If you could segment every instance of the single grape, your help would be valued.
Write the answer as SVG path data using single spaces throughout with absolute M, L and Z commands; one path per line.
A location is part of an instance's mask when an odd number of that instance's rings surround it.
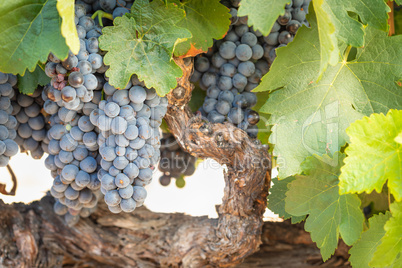
M 258 113 L 255 111 L 251 110 L 247 112 L 247 120 L 250 125 L 255 125 L 259 122 L 260 118 Z
M 279 43 L 282 44 L 288 44 L 289 42 L 293 41 L 293 35 L 286 31 L 282 31 L 279 36 L 278 39 Z
M 122 210 L 123 211 L 128 213 L 134 211 L 137 205 L 135 201 L 131 198 L 127 199 L 122 199 L 121 202 L 120 206 Z
M 235 53 L 237 58 L 241 61 L 245 61 L 249 60 L 252 56 L 252 50 L 250 46 L 246 44 L 241 44 L 236 48 Z
M 221 76 L 219 79 L 218 84 L 218 88 L 221 90 L 227 90 L 231 89 L 233 85 L 232 86 L 232 81 L 231 77 L 227 76 Z
M 204 57 L 197 57 L 194 64 L 195 69 L 200 72 L 205 72 L 209 69 L 210 65 L 208 58 Z
M 234 42 L 239 41 L 240 38 L 239 37 L 235 32 L 236 31 L 231 30 L 233 31 L 229 31 L 226 35 L 224 39 L 225 41 L 229 41 Z
M 236 44 L 230 41 L 224 41 L 219 48 L 219 53 L 222 58 L 226 59 L 230 59 L 234 57 L 235 57 L 236 53 L 235 55 L 236 47 L 237 47 Z
M 239 124 L 242 120 L 243 122 L 244 117 L 244 113 L 241 108 L 235 107 L 231 109 L 228 115 L 228 118 L 230 122 L 234 124 Z
M 101 67 L 103 63 L 103 59 L 102 56 L 96 53 L 91 53 L 88 58 L 88 62 L 89 61 L 91 65 L 93 70 L 95 70 Z
M 278 41 L 279 32 L 273 32 L 268 35 L 269 36 L 264 37 L 264 40 L 268 45 L 275 46 L 280 43 Z
M 130 182 L 130 180 L 127 175 L 123 174 L 124 173 L 120 173 L 115 177 L 114 184 L 119 188 L 124 188 L 128 186 L 129 186 Z
M 106 204 L 110 206 L 115 206 L 119 205 L 122 200 L 117 190 L 109 190 L 105 195 L 104 199 Z
M 221 101 L 223 100 L 229 102 L 227 103 L 232 103 L 234 99 L 234 96 L 232 92 L 227 90 L 226 91 L 222 91 L 219 93 L 218 100 Z
M 209 72 L 205 72 L 207 73 L 204 73 L 201 80 L 203 85 L 207 88 L 210 86 L 215 85 L 216 85 L 217 81 L 217 75 L 215 73 Z
M 227 60 L 221 57 L 219 53 L 216 53 L 212 56 L 211 61 L 213 66 L 217 68 L 219 68 L 224 64 L 228 61 Z
M 208 98 L 206 98 L 203 104 L 203 108 L 206 113 L 208 113 L 215 109 L 215 104 L 216 106 L 217 101 L 216 99 Z
M 264 50 L 262 46 L 258 44 L 257 44 L 252 47 L 252 59 L 257 60 L 263 57 L 264 53 Z
M 183 188 L 185 186 L 185 182 L 184 178 L 181 177 L 181 178 L 176 179 L 176 186 L 179 188 Z
M 159 179 L 160 184 L 163 186 L 167 186 L 169 185 L 171 181 L 171 177 L 167 175 L 162 175 Z
M 77 88 L 84 84 L 84 78 L 81 72 L 73 72 L 69 75 L 68 80 L 68 82 L 72 87 Z
M 83 85 L 89 90 L 94 90 L 96 89 L 98 85 L 98 81 L 96 77 L 92 74 L 87 74 L 85 75 L 84 76 L 84 83 Z
M 302 22 L 306 19 L 306 13 L 304 9 L 302 8 L 295 8 L 292 10 L 291 17 L 292 18 L 297 21 Z
M 294 35 L 301 26 L 301 23 L 299 21 L 295 20 L 291 20 L 287 25 L 286 27 L 287 31 Z
M 285 14 L 278 17 L 277 22 L 281 25 L 287 25 L 288 22 L 292 19 L 292 15 L 290 11 L 287 9 L 285 9 Z M 292 12 L 293 14 L 294 10 L 294 8 Z
M 273 33 L 274 32 L 278 32 L 281 28 L 281 26 L 276 20 L 270 32 Z
M 243 25 L 239 25 L 234 27 L 235 31 L 236 34 L 240 37 L 241 37 L 246 33 L 249 31 L 249 27 L 247 25 L 241 24 Z
M 109 117 L 113 118 L 119 115 L 120 111 L 120 108 L 118 104 L 114 102 L 110 102 L 106 104 L 104 110 L 106 115 Z
M 254 63 L 250 61 L 246 61 L 239 64 L 238 68 L 238 72 L 242 74 L 247 77 L 251 76 L 255 71 L 255 67 Z
M 219 113 L 223 115 L 227 115 L 229 112 L 231 108 L 231 104 L 226 101 L 222 100 L 220 101 L 218 101 L 216 105 L 216 109 Z
M 68 102 L 72 102 L 76 97 L 76 91 L 73 87 L 67 86 L 68 87 L 64 87 L 61 91 L 61 96 L 63 100 L 63 101 Z
M 252 47 L 257 44 L 257 37 L 254 33 L 250 32 L 247 32 L 243 34 L 241 38 L 241 43 L 244 44 L 248 45 L 248 46 Z

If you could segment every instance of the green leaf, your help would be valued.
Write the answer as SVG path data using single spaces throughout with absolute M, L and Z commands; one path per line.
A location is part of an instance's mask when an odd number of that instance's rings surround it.
M 126 16 L 115 18 L 113 27 L 107 27 L 103 28 L 103 34 L 99 39 L 101 49 L 108 51 L 104 58 L 104 63 L 111 66 L 106 74 L 109 78 L 109 83 L 117 88 L 125 88 L 132 74 L 137 74 L 140 81 L 144 81 L 148 88 L 154 87 L 160 96 L 166 95 L 177 83 L 176 78 L 182 76 L 182 70 L 175 63 L 172 58 L 173 51 L 177 43 L 191 37 L 191 33 L 186 29 L 175 26 L 184 16 L 184 11 L 178 8 L 173 4 L 165 4 L 159 0 L 152 1 L 150 4 L 148 0 L 136 0 L 132 7 L 132 13 Z
M 80 49 L 80 42 L 79 40 L 75 22 L 75 13 L 74 0 L 57 0 L 57 9 L 62 20 L 61 29 L 61 33 L 65 39 L 67 45 L 74 54 L 78 54 Z
M 37 65 L 34 71 L 32 72 L 26 72 L 24 76 L 22 76 L 18 75 L 18 88 L 21 93 L 26 94 L 28 95 L 33 93 L 36 89 L 38 85 L 44 86 L 45 85 L 49 83 L 51 79 L 47 76 L 43 70 Z
M 310 28 L 303 26 L 298 32 L 294 40 L 285 47 L 277 49 L 277 57 L 273 63 L 270 70 L 263 78 L 261 83 L 254 91 L 271 91 L 270 97 L 260 111 L 272 115 L 268 123 L 273 126 L 273 133 L 270 137 L 270 143 L 275 144 L 274 154 L 283 164 L 279 170 L 279 177 L 283 178 L 300 173 L 300 163 L 307 157 L 313 154 L 321 155 L 338 151 L 349 139 L 345 131 L 348 126 L 354 121 L 372 113 L 381 112 L 386 113 L 389 109 L 402 108 L 402 90 L 395 82 L 402 78 L 402 36 L 387 37 L 387 33 L 368 27 L 366 29 L 366 45 L 362 48 L 358 48 L 355 60 L 347 62 L 340 58 L 337 66 L 330 66 L 319 81 L 315 82 L 318 76 L 320 65 L 320 49 L 317 26 L 313 19 Z
M 352 248 L 349 250 L 350 256 L 349 260 L 354 268 L 370 268 L 369 263 L 373 256 L 377 248 L 380 243 L 380 239 L 385 235 L 384 225 L 391 215 L 388 211 L 386 214 L 381 214 L 375 215 L 369 219 L 369 229 L 363 233 L 360 240 L 354 244 Z
M 336 30 L 337 38 L 349 45 L 356 47 L 362 47 L 364 44 L 364 25 L 367 25 L 376 29 L 386 32 L 388 31 L 388 14 L 391 10 L 384 0 L 372 0 L 368 2 L 360 0 L 352 0 L 348 1 L 336 0 L 326 0 L 323 6 L 329 16 L 327 19 L 331 20 L 335 26 Z M 352 12 L 358 15 L 361 22 L 349 16 L 348 12 Z
M 342 169 L 342 173 L 340 177 L 340 194 L 370 192 L 374 190 L 380 193 L 386 181 L 388 180 L 388 189 L 393 195 L 397 201 L 402 201 L 402 144 L 396 142 L 395 140 L 402 128 L 402 110 L 390 110 L 386 116 L 383 114 L 373 114 L 369 117 L 366 117 L 351 124 L 346 131 L 350 138 L 351 142 L 349 146 L 345 151 L 348 156 L 345 160 L 345 165 Z
M 400 144 L 402 144 L 402 133 L 401 131 L 398 135 L 398 136 L 395 137 L 394 141 Z
M 335 26 L 333 22 L 328 19 L 328 14 L 325 9 L 326 3 L 324 0 L 313 0 L 314 8 L 316 14 L 317 22 L 317 26 L 319 34 L 321 59 L 319 73 L 319 78 L 327 68 L 329 64 L 334 66 L 338 63 L 339 55 L 340 51 L 339 50 L 337 38 L 335 31 Z
M 198 87 L 195 87 L 193 91 L 192 92 L 191 98 L 189 104 L 190 109 L 194 112 L 198 111 L 199 108 L 202 107 L 204 101 L 206 96 L 206 91 L 205 91 Z
M 398 262 L 398 267 L 401 267 L 402 257 L 402 202 L 397 203 L 390 204 L 390 209 L 393 216 L 386 222 L 384 227 L 385 231 L 385 235 L 381 239 L 381 244 L 377 248 L 374 254 L 373 260 L 369 263 L 371 266 L 380 267 L 388 266 Z
M 302 222 L 300 221 L 304 220 L 306 215 L 298 216 L 293 216 L 285 211 L 285 205 L 286 193 L 288 190 L 288 185 L 296 179 L 294 177 L 290 177 L 283 180 L 279 180 L 276 178 L 272 178 L 273 185 L 270 189 L 270 193 L 268 197 L 268 203 L 267 207 L 273 212 L 283 218 L 287 219 L 291 218 L 292 223 Z
M 177 45 L 174 52 L 175 56 L 181 56 L 187 54 L 194 56 L 202 52 L 207 52 L 209 47 L 212 47 L 213 43 L 213 39 L 222 39 L 225 35 L 229 28 L 230 22 L 230 14 L 228 8 L 221 4 L 219 0 L 204 1 L 194 0 L 181 1 L 175 0 L 170 2 L 174 2 L 179 8 L 184 10 L 186 15 L 181 21 L 177 23 L 177 26 L 185 28 L 191 32 L 192 36 L 191 38 Z
M 328 259 L 333 253 L 337 246 L 340 234 L 345 243 L 350 245 L 358 240 L 363 229 L 364 216 L 360 208 L 360 200 L 357 196 L 352 194 L 344 195 L 339 195 L 338 182 L 338 178 L 344 155 L 339 153 L 335 153 L 332 159 L 328 155 L 308 157 L 302 164 L 303 175 L 297 175 L 295 180 L 288 185 L 289 190 L 286 194 L 285 209 L 289 214 L 297 216 L 309 215 L 306 220 L 305 225 L 305 230 L 311 233 L 311 238 L 316 243 L 319 248 L 324 261 Z
M 270 32 L 275 22 L 278 18 L 278 16 L 285 14 L 285 5 L 290 3 L 290 0 L 273 0 L 269 1 L 263 0 L 242 0 L 240 6 L 238 10 L 238 16 L 248 16 L 248 26 L 253 26 L 254 30 L 258 30 L 264 35 L 268 35 Z
M 265 113 L 259 112 L 260 120 L 257 125 L 258 129 L 258 134 L 257 138 L 261 141 L 262 144 L 268 144 L 269 137 L 271 134 L 271 126 L 269 126 L 269 121 L 270 115 Z M 256 92 L 257 99 L 257 103 L 252 109 L 256 111 L 259 111 L 260 109 L 265 103 L 268 98 L 269 94 L 269 92 L 258 92 L 257 94 Z
M 19 74 L 24 75 L 26 68 L 33 72 L 38 61 L 42 62 L 46 62 L 49 53 L 53 52 L 55 56 L 61 59 L 66 58 L 68 54 L 68 48 L 65 40 L 61 34 L 61 21 L 56 6 L 56 0 L 19 0 L 17 1 L 0 1 L 0 8 L 1 12 L 0 21 L 1 28 L 0 29 L 0 45 L 1 49 L 0 58 L 0 71 L 7 73 Z
M 386 32 L 388 28 L 388 13 L 390 9 L 384 0 L 374 0 L 367 2 L 360 0 L 352 0 L 348 1 L 338 0 L 313 0 L 314 9 L 317 15 L 317 20 L 321 49 L 321 63 L 319 77 L 325 71 L 328 65 L 336 65 L 340 49 L 338 46 L 338 39 L 347 44 L 356 47 L 362 47 L 364 44 L 364 29 L 363 24 Z M 348 12 L 352 12 L 360 16 L 361 22 L 349 16 Z

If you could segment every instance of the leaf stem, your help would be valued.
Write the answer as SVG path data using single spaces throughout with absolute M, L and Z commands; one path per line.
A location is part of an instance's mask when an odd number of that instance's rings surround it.
M 103 26 L 102 18 L 106 18 L 110 20 L 113 20 L 113 15 L 109 13 L 107 13 L 101 10 L 97 10 L 91 17 L 92 19 L 96 19 L 94 18 L 98 17 L 99 24 L 102 28 Z
M 347 62 L 348 57 L 352 47 L 350 44 L 345 50 L 343 60 L 343 62 Z

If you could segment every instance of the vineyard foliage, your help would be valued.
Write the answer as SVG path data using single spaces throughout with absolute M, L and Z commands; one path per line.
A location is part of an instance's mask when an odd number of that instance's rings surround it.
M 354 267 L 401 267 L 402 259 L 402 87 L 402 39 L 401 35 L 388 36 L 390 7 L 382 0 L 362 1 L 312 0 L 307 18 L 310 26 L 303 25 L 289 45 L 277 49 L 277 57 L 256 89 L 259 111 L 266 114 L 271 131 L 259 135 L 261 142 L 271 144 L 279 172 L 270 191 L 268 208 L 294 223 L 305 220 L 305 228 L 320 248 L 324 262 L 334 253 L 340 237 L 350 248 L 350 261 Z M 224 37 L 230 26 L 230 11 L 217 0 L 154 1 L 136 0 L 129 13 L 116 19 L 103 29 L 103 34 L 100 38 L 100 48 L 106 53 L 104 61 L 110 67 L 106 74 L 109 78 L 109 84 L 124 89 L 133 73 L 149 88 L 153 87 L 161 97 L 177 86 L 176 79 L 183 73 L 174 61 L 173 57 L 192 57 L 207 50 L 217 40 Z M 74 20 L 74 0 L 19 0 L 1 2 L 0 72 L 19 74 L 19 88 L 22 93 L 31 94 L 38 85 L 46 85 L 49 81 L 42 68 L 50 52 L 60 59 L 66 58 L 70 49 L 75 54 L 80 46 Z M 248 24 L 266 36 L 279 16 L 283 14 L 288 0 L 265 1 L 261 0 L 242 0 L 237 15 L 248 16 Z

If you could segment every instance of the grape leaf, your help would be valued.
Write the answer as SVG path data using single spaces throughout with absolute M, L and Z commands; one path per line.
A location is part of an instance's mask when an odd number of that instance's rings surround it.
M 182 76 L 182 70 L 175 63 L 172 58 L 173 51 L 177 43 L 191 37 L 191 33 L 187 29 L 181 28 L 175 25 L 184 17 L 184 11 L 178 8 L 173 4 L 166 4 L 159 0 L 152 1 L 150 4 L 148 0 L 136 0 L 132 7 L 132 13 L 125 16 L 114 19 L 114 26 L 103 28 L 103 35 L 99 37 L 100 45 L 100 49 L 108 51 L 104 58 L 104 63 L 111 66 L 106 73 L 109 78 L 109 83 L 117 88 L 124 88 L 127 84 L 132 74 L 137 74 L 140 81 L 144 81 L 148 88 L 154 87 L 160 96 L 166 95 L 177 83 L 176 78 Z
M 394 141 L 400 144 L 402 144 L 402 132 L 401 132 L 395 137 Z
M 388 179 L 388 189 L 397 201 L 402 201 L 402 144 L 398 143 L 394 140 L 398 135 L 402 127 L 402 110 L 390 110 L 386 116 L 383 114 L 373 114 L 369 117 L 366 117 L 351 124 L 346 131 L 350 138 L 351 142 L 349 146 L 345 151 L 347 155 L 340 179 L 340 194 L 370 192 L 374 190 L 381 192 L 384 184 Z
M 62 59 L 68 56 L 68 47 L 65 40 L 60 31 L 61 23 L 61 19 L 57 11 L 56 4 L 56 0 L 20 0 L 18 1 L 0 1 L 0 9 L 2 14 L 0 17 L 0 46 L 2 50 L 0 54 L 0 71 L 7 73 L 19 74 L 24 75 L 26 69 L 32 72 L 35 70 L 38 61 L 45 62 L 50 52 L 53 52 L 55 56 Z
M 49 83 L 51 79 L 50 79 L 40 67 L 38 64 L 33 72 L 26 71 L 23 77 L 22 76 L 18 75 L 18 88 L 21 93 L 26 94 L 32 94 L 36 89 L 38 85 L 44 86 L 45 85 Z
M 270 32 L 275 22 L 278 18 L 278 16 L 285 14 L 285 5 L 290 3 L 290 0 L 273 0 L 269 1 L 263 0 L 242 0 L 238 10 L 238 16 L 248 16 L 248 26 L 253 26 L 254 29 L 260 31 L 264 35 L 268 35 Z
M 286 193 L 288 190 L 288 185 L 296 179 L 294 177 L 290 177 L 283 180 L 278 180 L 277 178 L 273 178 L 272 181 L 273 185 L 270 189 L 270 193 L 268 197 L 268 203 L 267 207 L 273 212 L 283 218 L 287 219 L 291 218 L 292 223 L 297 223 L 303 221 L 307 215 L 299 216 L 293 216 L 285 211 L 285 205 Z
M 320 69 L 320 76 L 326 69 L 328 64 L 334 65 L 337 64 L 337 56 L 339 52 L 337 41 L 338 39 L 349 45 L 356 47 L 362 47 L 364 44 L 364 29 L 363 24 L 386 32 L 388 28 L 388 13 L 390 9 L 384 0 L 373 0 L 369 2 L 358 0 L 343 1 L 341 0 L 313 0 L 314 8 L 317 15 L 317 22 L 320 36 L 321 54 L 322 55 Z M 348 11 L 359 15 L 361 22 L 349 16 Z
M 258 129 L 258 134 L 257 138 L 261 141 L 262 144 L 268 144 L 268 139 L 272 132 L 268 122 L 269 122 L 270 115 L 265 113 L 259 112 L 260 119 L 257 125 Z M 264 104 L 268 98 L 269 92 L 258 92 L 257 94 L 256 92 L 257 99 L 257 103 L 252 109 L 256 111 L 260 110 L 260 109 Z
M 360 47 L 364 45 L 364 25 L 368 25 L 382 31 L 387 32 L 388 30 L 388 15 L 387 13 L 391 11 L 389 7 L 384 0 L 373 0 L 368 3 L 361 0 L 352 0 L 348 1 L 336 0 L 326 0 L 325 2 L 324 9 L 326 10 L 330 20 L 334 23 L 338 39 L 339 39 L 349 45 L 356 47 Z M 352 12 L 358 15 L 361 21 L 356 20 L 349 15 L 348 12 Z
M 402 259 L 402 202 L 397 203 L 392 203 L 390 206 L 392 217 L 385 223 L 384 227 L 385 231 L 385 235 L 381 239 L 381 244 L 377 248 L 375 252 L 372 260 L 369 264 L 376 267 L 382 267 L 391 265 L 397 262 L 399 267 L 401 267 Z
M 195 87 L 192 92 L 191 98 L 188 104 L 189 104 L 189 106 L 192 111 L 193 112 L 197 112 L 200 107 L 202 107 L 204 101 L 206 96 L 206 91 L 205 91 L 198 87 Z
M 192 34 L 191 38 L 177 45 L 174 52 L 175 56 L 182 56 L 188 54 L 191 56 L 195 56 L 203 52 L 207 52 L 209 47 L 212 47 L 213 43 L 213 39 L 222 39 L 228 30 L 230 23 L 230 14 L 228 9 L 217 0 L 208 1 L 190 0 L 182 1 L 174 0 L 173 0 L 167 2 L 174 2 L 179 8 L 184 10 L 186 15 L 181 21 L 177 23 L 177 26 L 188 29 Z
M 369 229 L 363 233 L 360 240 L 354 244 L 352 248 L 349 250 L 350 256 L 349 260 L 353 267 L 360 268 L 370 268 L 369 263 L 373 256 L 377 248 L 380 243 L 380 239 L 385 235 L 384 225 L 391 215 L 388 211 L 384 214 L 375 215 L 369 219 Z
M 56 6 L 60 16 L 62 19 L 61 29 L 61 33 L 65 39 L 67 45 L 74 54 L 78 54 L 80 48 L 80 44 L 76 28 L 75 19 L 75 15 L 74 0 L 57 0 L 57 4 Z
M 386 112 L 393 108 L 402 108 L 402 89 L 394 82 L 402 78 L 402 36 L 387 37 L 387 33 L 374 29 L 368 25 L 366 29 L 365 44 L 364 48 L 358 48 L 356 59 L 348 62 L 340 57 L 337 66 L 330 66 L 319 81 L 315 82 L 319 74 L 320 62 L 320 49 L 318 33 L 316 23 L 312 20 L 310 29 L 304 26 L 299 30 L 293 42 L 284 47 L 277 49 L 277 57 L 273 63 L 270 70 L 263 78 L 261 84 L 253 91 L 271 91 L 270 96 L 266 103 L 259 111 L 272 115 L 268 123 L 273 126 L 273 133 L 270 137 L 270 143 L 275 144 L 274 154 L 283 164 L 279 170 L 279 177 L 283 178 L 300 173 L 300 163 L 307 157 L 313 154 L 321 155 L 328 152 L 332 154 L 340 149 L 349 139 L 345 131 L 348 126 L 356 120 L 375 112 Z
M 295 180 L 288 185 L 289 190 L 286 192 L 285 209 L 289 214 L 296 216 L 302 216 L 308 214 L 305 224 L 305 230 L 311 233 L 311 238 L 316 243 L 319 248 L 324 261 L 328 259 L 333 253 L 337 247 L 339 235 L 340 234 L 345 243 L 350 245 L 358 240 L 363 229 L 364 216 L 360 208 L 360 200 L 355 194 L 339 195 L 338 182 L 338 178 L 344 155 L 336 152 L 332 160 L 328 155 L 320 156 L 315 155 L 307 158 L 301 165 L 302 169 L 304 175 L 297 175 Z M 333 165 L 335 161 L 337 165 Z
M 319 79 L 329 64 L 333 66 L 338 63 L 339 55 L 340 51 L 337 42 L 336 30 L 333 21 L 328 19 L 329 15 L 325 9 L 326 1 L 322 0 L 313 0 L 314 8 L 316 14 L 317 20 L 317 26 L 319 34 L 321 59 L 319 73 Z

